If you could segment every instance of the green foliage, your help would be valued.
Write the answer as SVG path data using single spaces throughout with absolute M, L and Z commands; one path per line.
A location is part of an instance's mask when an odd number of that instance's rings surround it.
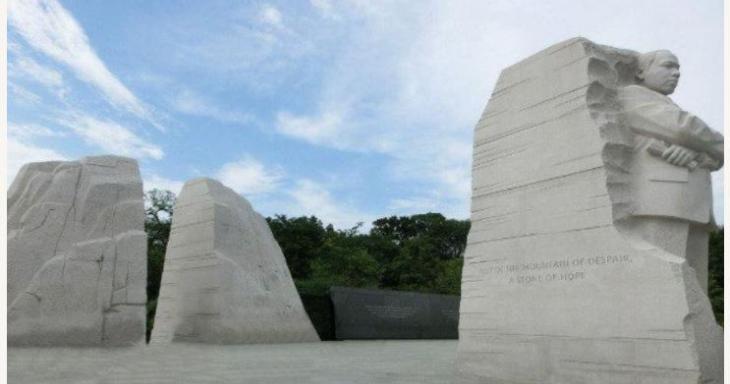
M 461 295 L 461 279 L 463 263 L 463 259 L 462 257 L 445 261 L 442 265 L 442 270 L 436 279 L 433 286 L 435 292 L 446 294 Z
M 391 262 L 385 265 L 384 276 L 388 277 L 387 281 L 391 286 L 388 288 L 393 288 L 412 291 L 421 291 L 428 292 L 433 291 L 432 284 L 441 271 L 440 259 L 436 249 L 429 239 L 420 237 L 405 241 L 398 256 Z
M 708 294 L 717 320 L 720 325 L 724 323 L 723 312 L 724 306 L 723 299 L 724 277 L 724 228 L 720 228 L 718 231 L 714 232 L 710 235 L 709 248 L 708 273 L 709 277 L 708 288 Z
M 146 215 L 145 222 L 145 230 L 147 234 L 148 242 L 148 254 L 147 265 L 148 269 L 147 288 L 147 340 L 149 340 L 150 335 L 153 325 L 157 299 L 159 292 L 164 263 L 166 249 L 171 229 L 171 222 L 173 213 L 173 209 L 176 198 L 172 192 L 154 189 L 145 194 Z
M 402 246 L 413 240 L 427 241 L 433 249 L 434 255 L 441 259 L 452 259 L 462 256 L 466 246 L 466 239 L 470 225 L 469 220 L 459 220 L 447 219 L 439 213 L 427 213 L 418 215 L 397 217 L 393 216 L 376 220 L 371 231 L 371 236 L 380 236 Z
M 314 216 L 306 217 L 288 218 L 284 215 L 276 215 L 275 217 L 266 219 L 284 254 L 291 273 L 294 279 L 305 279 L 309 277 L 311 272 L 311 263 L 319 254 L 324 244 L 326 235 L 326 231 L 321 221 Z
M 378 283 L 378 265 L 374 258 L 363 248 L 354 247 L 340 244 L 336 240 L 330 241 L 323 247 L 322 254 L 312 262 L 312 279 L 319 281 L 328 281 L 332 285 L 338 285 L 354 287 L 377 287 Z
M 305 279 L 294 279 L 301 294 L 322 295 L 326 294 L 331 286 L 336 285 L 355 287 L 377 287 L 379 266 L 377 261 L 369 254 L 364 244 L 368 236 L 357 234 L 359 226 L 346 230 L 335 230 L 330 226 L 323 228 L 325 234 L 324 238 L 314 257 L 310 258 L 309 274 Z
M 313 217 L 288 218 L 284 215 L 267 219 L 277 240 L 282 248 L 300 293 L 312 295 L 325 295 L 330 286 L 337 285 L 353 287 L 376 287 L 400 290 L 455 294 L 459 293 L 462 261 L 469 225 L 468 220 L 450 220 L 437 213 L 429 213 L 405 217 L 388 217 L 375 221 L 369 234 L 359 234 L 359 226 L 346 230 L 335 230 L 330 226 L 324 227 L 321 221 Z
M 437 293 L 454 293 L 460 291 L 461 261 L 466 245 L 466 240 L 470 225 L 468 220 L 460 220 L 446 219 L 443 215 L 436 213 L 419 214 L 419 215 L 383 218 L 375 221 L 370 232 L 371 242 L 380 246 L 369 249 L 381 263 L 381 272 L 380 287 L 401 290 L 412 290 Z

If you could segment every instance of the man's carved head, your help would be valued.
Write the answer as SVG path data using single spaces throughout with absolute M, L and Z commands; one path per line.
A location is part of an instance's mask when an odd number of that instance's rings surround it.
M 679 66 L 679 62 L 676 56 L 668 50 L 659 50 L 648 52 L 640 55 L 638 59 L 638 70 L 636 77 L 640 84 L 648 88 L 665 95 L 673 93 L 678 83 L 680 75 Z

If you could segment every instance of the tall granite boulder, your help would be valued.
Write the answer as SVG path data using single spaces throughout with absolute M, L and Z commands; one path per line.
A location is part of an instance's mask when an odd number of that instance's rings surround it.
M 706 294 L 707 234 L 710 227 L 711 194 L 709 173 L 722 163 L 722 136 L 709 129 L 702 121 L 680 108 L 667 97 L 678 83 L 678 59 L 668 52 L 644 54 L 598 45 L 580 37 L 553 46 L 503 70 L 475 131 L 471 223 L 462 278 L 457 369 L 458 383 L 658 383 L 721 383 L 723 334 L 714 317 Z M 674 150 L 686 155 L 666 156 Z
M 167 249 L 156 313 L 150 344 L 161 344 L 179 341 L 222 344 L 247 343 L 278 343 L 320 341 L 304 309 L 283 256 L 264 218 L 253 210 L 252 206 L 242 197 L 231 189 L 212 179 L 201 178 L 189 181 L 185 184 L 176 202 L 171 234 Z
M 136 160 L 113 156 L 99 156 L 68 162 L 46 162 L 26 164 L 19 172 L 8 192 L 8 345 L 63 346 L 107 346 L 130 345 L 144 341 L 146 304 L 146 235 L 144 231 L 144 209 L 142 183 Z

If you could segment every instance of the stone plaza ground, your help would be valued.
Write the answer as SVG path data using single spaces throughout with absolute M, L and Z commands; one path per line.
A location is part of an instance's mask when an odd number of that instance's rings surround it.
M 56 384 L 127 383 L 235 383 L 258 384 L 382 384 L 386 383 L 439 384 L 452 382 L 457 340 L 417 340 L 413 341 L 347 341 L 312 343 L 260 345 L 224 345 L 178 344 L 112 349 L 80 348 L 8 348 L 8 383 L 52 383 Z

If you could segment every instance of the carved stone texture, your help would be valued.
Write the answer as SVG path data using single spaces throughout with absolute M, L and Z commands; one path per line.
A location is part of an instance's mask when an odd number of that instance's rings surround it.
M 158 344 L 176 341 L 225 344 L 244 343 L 278 343 L 320 341 L 304 309 L 283 255 L 264 218 L 256 212 L 244 198 L 216 180 L 201 178 L 186 182 L 176 203 L 162 278 L 151 343 Z
M 669 189 L 679 180 L 668 180 L 638 172 L 646 158 L 644 148 L 636 149 L 642 138 L 626 122 L 619 97 L 620 89 L 636 83 L 637 53 L 598 45 L 579 37 L 553 46 L 503 70 L 475 131 L 471 225 L 462 278 L 457 371 L 458 383 L 722 383 L 722 335 L 700 280 L 707 276 L 693 261 L 698 247 L 691 232 L 692 216 L 673 216 L 672 211 L 643 218 L 644 188 L 651 182 L 664 182 Z M 653 194 L 653 200 L 667 199 L 682 191 L 666 190 Z
M 144 209 L 142 182 L 136 160 L 115 156 L 98 156 L 71 162 L 46 162 L 26 164 L 19 172 L 8 192 L 8 339 L 9 345 L 64 346 L 114 346 L 135 344 L 144 340 L 146 304 L 146 235 L 144 231 Z

